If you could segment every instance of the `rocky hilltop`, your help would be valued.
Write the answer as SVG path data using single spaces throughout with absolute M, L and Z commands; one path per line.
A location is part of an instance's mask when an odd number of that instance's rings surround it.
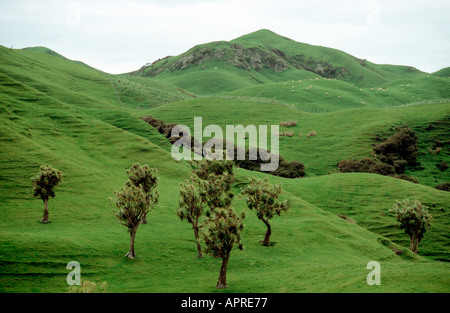
M 155 77 L 165 71 L 169 71 L 182 70 L 201 65 L 212 59 L 215 59 L 220 62 L 226 62 L 238 68 L 248 71 L 254 70 L 258 72 L 264 69 L 269 69 L 277 73 L 285 72 L 290 67 L 301 70 L 306 70 L 327 78 L 343 78 L 347 72 L 345 68 L 335 66 L 324 60 L 308 57 L 303 54 L 289 55 L 279 49 L 268 47 L 251 47 L 247 48 L 242 45 L 236 44 L 230 44 L 228 48 L 221 48 L 217 49 L 209 46 L 200 46 L 195 48 L 184 54 L 175 60 L 170 56 L 160 59 L 153 63 L 143 67 L 138 71 L 131 73 L 134 75 L 139 75 Z
M 261 30 L 256 32 L 242 36 L 231 41 L 218 41 L 196 46 L 179 56 L 169 56 L 148 64 L 127 75 L 134 76 L 157 78 L 192 92 L 208 93 L 225 92 L 247 87 L 254 84 L 320 77 L 346 81 L 361 87 L 370 87 L 382 84 L 392 80 L 418 77 L 425 74 L 412 67 L 391 65 L 378 65 L 335 49 L 298 42 L 279 35 L 268 30 Z M 209 90 L 197 87 L 205 82 L 211 82 Z

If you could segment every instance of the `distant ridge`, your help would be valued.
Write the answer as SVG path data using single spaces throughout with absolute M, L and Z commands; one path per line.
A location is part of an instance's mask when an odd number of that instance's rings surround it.
M 66 58 L 60 54 L 46 47 L 41 46 L 37 46 L 35 47 L 29 47 L 22 49 L 24 50 L 36 52 L 45 53 L 51 55 L 57 56 L 65 59 L 68 59 Z
M 431 74 L 432 76 L 443 77 L 450 77 L 450 67 L 445 67 L 447 68 L 444 68 L 438 71 Z
M 259 84 L 290 80 L 320 77 L 342 80 L 356 85 L 360 87 L 370 87 L 382 84 L 397 79 L 422 77 L 427 74 L 413 67 L 392 65 L 379 65 L 353 56 L 340 50 L 298 42 L 286 37 L 277 34 L 267 29 L 263 29 L 241 36 L 228 42 L 220 41 L 197 45 L 181 55 L 165 57 L 127 74 L 131 76 L 150 77 L 168 82 L 195 93 L 204 94 L 227 92 Z

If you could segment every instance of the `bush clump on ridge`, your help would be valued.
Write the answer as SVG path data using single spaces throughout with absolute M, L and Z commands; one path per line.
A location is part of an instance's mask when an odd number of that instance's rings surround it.
M 417 161 L 418 151 L 417 146 L 418 138 L 413 129 L 406 125 L 396 129 L 397 132 L 382 142 L 374 146 L 373 150 L 377 159 L 372 159 L 368 158 L 360 160 L 343 160 L 338 163 L 338 168 L 341 173 L 357 172 L 370 173 L 382 175 L 410 181 L 414 183 L 418 183 L 417 179 L 403 174 L 407 167 L 411 167 L 419 165 Z

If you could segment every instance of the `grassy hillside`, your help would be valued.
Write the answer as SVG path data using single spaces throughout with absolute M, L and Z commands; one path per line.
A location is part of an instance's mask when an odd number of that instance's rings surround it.
M 194 116 L 203 116 L 205 124 L 278 124 L 281 120 L 296 119 L 300 122 L 294 132 L 316 130 L 319 136 L 309 139 L 296 137 L 281 139 L 281 154 L 288 159 L 298 159 L 307 165 L 308 178 L 292 180 L 269 176 L 271 182 L 284 185 L 283 199 L 289 199 L 293 205 L 289 213 L 273 219 L 273 248 L 259 245 L 266 229 L 238 196 L 234 198 L 236 211 L 248 211 L 243 235 L 244 251 L 233 251 L 228 272 L 229 292 L 450 292 L 449 272 L 448 259 L 448 222 L 449 194 L 426 186 L 375 175 L 361 174 L 323 175 L 335 170 L 335 163 L 342 158 L 364 156 L 370 153 L 370 138 L 396 124 L 409 123 L 426 140 L 445 135 L 448 129 L 438 123 L 449 114 L 448 104 L 417 105 L 398 108 L 365 108 L 322 114 L 305 113 L 294 108 L 272 103 L 211 97 L 169 102 L 193 97 L 184 91 L 160 82 L 106 75 L 82 64 L 51 54 L 31 50 L 12 50 L 0 47 L 0 213 L 0 292 L 68 292 L 66 263 L 79 261 L 83 279 L 108 283 L 107 292 L 220 292 L 214 289 L 221 262 L 210 257 L 197 259 L 191 226 L 178 220 L 176 213 L 179 183 L 191 175 L 191 165 L 171 159 L 169 142 L 138 117 L 151 114 L 166 121 L 192 125 Z M 136 241 L 137 259 L 131 261 L 124 257 L 128 250 L 129 238 L 125 228 L 116 221 L 108 199 L 126 182 L 125 170 L 135 162 L 146 163 L 158 169 L 160 202 L 149 216 L 149 224 L 140 226 Z M 395 225 L 395 221 L 385 213 L 394 201 L 409 196 L 417 196 L 432 207 L 433 227 L 421 246 L 419 257 L 407 251 L 407 237 Z M 39 223 L 43 208 L 43 202 L 33 198 L 30 177 L 36 174 L 40 164 L 49 164 L 63 171 L 64 179 L 49 207 L 51 224 L 46 225 Z M 367 265 L 371 261 L 379 261 L 382 267 L 382 286 L 373 287 L 366 285 Z M 237 169 L 235 193 L 253 177 L 262 178 L 268 175 Z M 434 173 L 427 164 L 421 182 L 431 185 L 433 179 L 442 180 L 445 174 Z M 445 155 L 425 155 L 420 161 L 432 163 Z M 354 225 L 336 215 L 344 214 L 355 220 Z M 436 126 L 429 131 L 422 129 L 431 123 Z M 393 252 L 393 248 L 404 252 L 400 256 Z
M 448 240 L 447 231 L 450 227 L 448 193 L 397 179 L 370 174 L 349 173 L 351 174 L 335 174 L 308 179 L 283 182 L 285 189 L 300 196 L 307 201 L 315 204 L 337 215 L 342 215 L 352 220 L 357 224 L 385 238 L 379 241 L 390 246 L 390 240 L 404 247 L 408 247 L 409 239 L 397 225 L 395 218 L 386 212 L 397 199 L 395 197 L 403 199 L 419 199 L 429 207 L 435 223 L 432 230 L 421 243 L 420 254 L 432 257 L 434 259 L 448 261 L 450 256 L 447 247 Z
M 238 101 L 234 99 L 210 98 L 200 98 L 187 101 L 182 101 L 158 107 L 142 113 L 152 115 L 169 123 L 175 123 L 189 126 L 193 130 L 195 116 L 202 116 L 204 125 L 216 124 L 225 129 L 226 125 L 279 125 L 280 121 L 293 120 L 299 121 L 296 127 L 280 127 L 280 131 L 294 131 L 294 137 L 280 137 L 280 154 L 288 160 L 296 160 L 305 164 L 307 176 L 324 175 L 336 171 L 338 162 L 344 159 L 371 157 L 373 153 L 372 148 L 375 136 L 389 131 L 391 127 L 407 124 L 415 130 L 419 138 L 419 160 L 425 169 L 407 173 L 418 177 L 420 183 L 433 187 L 440 183 L 448 180 L 448 173 L 439 171 L 435 165 L 443 161 L 450 162 L 449 146 L 444 146 L 438 154 L 431 154 L 427 151 L 433 146 L 434 140 L 447 140 L 449 131 L 447 122 L 450 116 L 450 105 L 446 103 L 415 105 L 392 108 L 363 108 L 320 114 L 303 112 L 291 107 L 277 104 L 262 102 Z M 312 131 L 316 131 L 317 137 L 306 138 L 307 134 Z M 436 125 L 431 130 L 426 128 L 431 124 Z M 304 134 L 301 139 L 298 134 Z M 245 114 L 245 121 L 241 118 Z
M 448 102 L 450 98 L 450 91 L 449 89 L 450 79 L 446 78 L 440 78 L 424 77 L 426 78 L 406 79 L 386 83 L 375 87 L 367 88 L 361 88 L 345 82 L 321 78 L 290 81 L 253 86 L 241 89 L 226 94 L 229 95 L 243 97 L 255 97 L 272 99 L 290 105 L 303 111 L 314 112 L 329 112 L 354 108 L 370 107 L 373 108 L 380 108 L 412 104 L 428 103 L 437 99 L 443 99 Z
M 450 67 L 446 67 L 448 68 L 445 68 L 433 73 L 432 76 L 441 77 L 448 77 L 446 78 L 450 77 Z
M 289 79 L 306 79 L 320 77 L 319 75 L 311 72 L 291 68 L 281 73 L 275 73 L 268 69 L 257 71 L 253 69 L 244 70 L 228 62 L 213 58 L 198 64 L 193 64 L 189 67 L 181 70 L 166 70 L 156 76 L 155 79 L 166 82 L 182 88 L 199 95 L 209 95 L 226 92 L 259 84 L 270 83 L 274 81 L 281 81 Z M 197 47 L 163 65 L 165 67 L 174 65 L 184 57 L 188 57 L 199 49 L 215 49 L 207 45 L 205 46 Z M 145 71 L 133 74 L 131 77 L 137 76 L 140 77 L 153 77 Z
M 372 63 L 366 60 L 361 60 L 342 51 L 326 47 L 310 45 L 305 43 L 300 43 L 288 38 L 279 35 L 267 29 L 263 29 L 240 37 L 231 41 L 233 43 L 238 43 L 249 46 L 258 45 L 270 46 L 272 48 L 280 49 L 288 55 L 302 55 L 306 58 L 310 58 L 317 63 L 321 61 L 325 61 L 336 67 L 344 68 L 347 73 L 342 79 L 348 82 L 352 82 L 362 87 L 374 86 L 388 81 L 403 78 L 421 77 L 424 73 L 412 67 L 392 65 L 380 65 Z
M 145 109 L 176 101 L 195 98 L 195 95 L 167 83 L 153 79 L 147 79 L 136 77 L 117 76 L 107 75 L 110 81 L 117 98 L 121 106 L 138 110 Z
M 371 87 L 397 79 L 424 77 L 424 73 L 412 67 L 374 64 L 366 60 L 359 59 L 339 50 L 297 42 L 264 29 L 238 38 L 228 42 L 215 42 L 199 45 L 178 56 L 163 58 L 132 73 L 129 75 L 144 77 L 153 77 L 198 94 L 207 95 L 222 93 L 266 83 L 324 77 L 337 79 L 351 83 L 361 87 Z

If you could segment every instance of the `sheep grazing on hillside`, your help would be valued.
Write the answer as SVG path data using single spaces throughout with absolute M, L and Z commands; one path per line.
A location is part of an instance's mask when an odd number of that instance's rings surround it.
M 307 138 L 313 137 L 317 136 L 317 135 L 316 131 L 311 131 L 311 132 L 307 134 Z
M 294 135 L 294 133 L 292 132 L 281 132 L 279 135 L 283 137 L 293 137 Z
M 292 120 L 290 121 L 284 121 L 280 122 L 280 126 L 288 127 L 292 127 L 297 125 L 297 121 L 292 121 Z

